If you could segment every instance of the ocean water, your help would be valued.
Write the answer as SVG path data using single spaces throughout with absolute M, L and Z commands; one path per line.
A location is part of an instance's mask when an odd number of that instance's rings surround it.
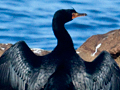
M 120 29 L 120 10 L 119 8 L 120 4 L 120 0 L 58 0 L 54 1 L 42 0 L 0 0 L 0 43 L 11 43 L 13 44 L 19 41 L 23 40 L 27 43 L 30 48 L 41 48 L 47 50 L 53 50 L 57 43 L 57 41 L 53 33 L 52 28 L 52 19 L 55 12 L 60 9 L 69 9 L 74 8 L 77 12 L 82 13 L 87 13 L 88 16 L 84 17 L 80 17 L 75 19 L 70 22 L 66 23 L 65 26 L 72 38 L 76 49 L 84 43 L 90 36 L 99 34 L 103 34 L 115 29 Z

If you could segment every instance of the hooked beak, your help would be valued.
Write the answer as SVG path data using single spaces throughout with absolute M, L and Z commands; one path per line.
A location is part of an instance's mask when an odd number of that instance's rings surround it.
M 86 16 L 88 15 L 85 13 L 72 13 L 72 19 L 73 19 L 77 17 Z

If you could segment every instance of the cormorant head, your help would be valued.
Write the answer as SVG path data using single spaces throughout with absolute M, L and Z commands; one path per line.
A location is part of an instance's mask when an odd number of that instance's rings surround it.
M 58 22 L 61 23 L 59 22 L 64 23 L 65 23 L 72 20 L 77 17 L 86 16 L 88 14 L 84 13 L 78 13 L 73 9 L 63 9 L 56 11 L 56 13 L 54 15 L 53 21 L 54 20 L 60 21 Z

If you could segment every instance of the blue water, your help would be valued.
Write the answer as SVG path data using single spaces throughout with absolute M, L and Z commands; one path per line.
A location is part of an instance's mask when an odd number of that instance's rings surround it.
M 77 12 L 83 13 L 87 13 L 88 15 L 89 16 L 83 17 L 81 17 L 77 18 L 72 21 L 67 23 L 65 26 L 72 38 L 76 49 L 86 41 L 90 36 L 98 34 L 103 34 L 115 29 L 120 29 L 120 7 L 119 9 L 120 4 L 120 0 L 58 0 L 54 1 L 42 0 L 0 0 L 0 43 L 10 43 L 14 44 L 18 41 L 23 40 L 28 44 L 30 48 L 41 48 L 47 50 L 53 50 L 57 43 L 56 39 L 54 36 L 51 25 L 54 12 L 60 9 L 69 9 L 73 7 L 75 8 Z

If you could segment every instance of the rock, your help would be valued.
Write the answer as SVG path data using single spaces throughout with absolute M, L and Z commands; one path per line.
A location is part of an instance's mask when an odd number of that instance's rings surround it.
M 7 43 L 9 44 L 0 44 L 0 56 L 9 48 L 13 45 L 11 44 Z
M 33 48 L 31 49 L 36 55 L 41 56 L 45 55 L 49 53 L 51 52 L 49 51 L 48 51 L 41 49 L 37 48 Z M 8 49 L 13 45 L 11 44 L 0 44 L 0 56 Z
M 36 55 L 41 56 L 45 55 L 51 52 L 52 51 L 48 51 L 41 49 L 37 48 L 33 48 L 31 49 Z
M 92 37 L 88 38 L 88 40 L 84 43 L 83 44 L 83 45 L 79 47 L 79 48 L 75 51 L 80 52 L 78 53 L 81 57 L 82 58 L 87 61 L 91 61 L 95 59 L 100 53 L 101 52 L 104 50 L 108 51 L 112 56 L 118 64 L 120 67 L 120 29 L 116 30 L 114 30 L 107 33 L 106 34 L 94 35 Z

